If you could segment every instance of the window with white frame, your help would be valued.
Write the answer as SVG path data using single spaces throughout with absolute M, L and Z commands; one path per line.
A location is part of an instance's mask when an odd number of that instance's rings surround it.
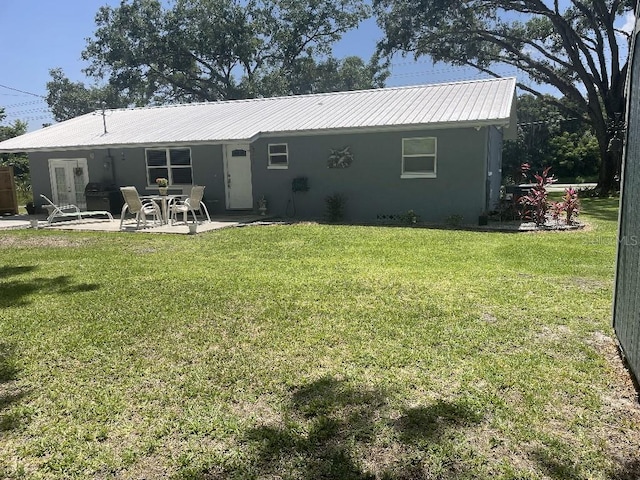
M 167 178 L 169 185 L 190 185 L 193 183 L 191 158 L 191 153 L 189 148 L 160 148 L 156 149 L 146 149 L 146 157 L 147 179 L 148 185 L 155 185 L 157 178 Z
M 285 142 L 280 144 L 268 144 L 268 168 L 275 169 L 284 169 L 288 168 L 288 146 Z
M 437 142 L 435 137 L 417 137 L 415 138 L 403 138 L 402 143 L 402 167 L 401 178 L 436 178 Z

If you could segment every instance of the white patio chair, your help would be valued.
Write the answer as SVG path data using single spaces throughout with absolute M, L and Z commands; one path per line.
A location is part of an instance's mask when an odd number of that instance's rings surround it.
M 149 199 L 142 200 L 134 186 L 120 187 L 125 203 L 122 209 L 119 229 L 122 229 L 123 222 L 127 211 L 135 215 L 136 221 L 136 229 L 140 229 L 140 221 L 142 220 L 144 228 L 147 224 L 147 216 L 153 216 L 153 221 L 162 224 L 162 216 L 160 208 L 157 203 Z
M 195 222 L 197 223 L 197 219 L 195 211 L 200 211 L 205 213 L 208 221 L 211 222 L 210 216 L 205 204 L 203 203 L 204 186 L 200 186 L 194 185 L 191 189 L 189 197 L 183 200 L 176 199 L 171 203 L 169 207 L 171 218 L 171 224 L 175 223 L 177 214 L 182 213 L 183 215 L 184 222 L 187 223 L 188 216 L 188 212 L 192 213 Z
M 99 215 L 108 217 L 109 221 L 113 221 L 113 217 L 109 211 L 81 211 L 79 207 L 73 204 L 57 205 L 45 195 L 41 194 L 40 197 L 48 204 L 43 207 L 48 209 L 50 213 L 47 218 L 47 225 L 51 225 L 51 222 L 56 218 L 75 218 L 81 221 L 83 216 L 94 216 Z

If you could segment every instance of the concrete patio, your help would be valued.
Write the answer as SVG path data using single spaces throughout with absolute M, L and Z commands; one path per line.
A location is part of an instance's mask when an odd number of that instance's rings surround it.
M 36 228 L 41 229 L 79 231 L 121 232 L 179 234 L 189 234 L 189 226 L 182 222 L 178 222 L 174 225 L 166 224 L 162 225 L 154 224 L 149 221 L 146 228 L 136 229 L 136 221 L 131 218 L 125 220 L 122 231 L 119 229 L 120 223 L 119 217 L 111 221 L 107 219 L 89 218 L 81 220 L 66 220 L 54 221 L 51 225 L 47 225 L 46 215 L 13 215 L 0 217 L 0 230 Z M 243 225 L 263 220 L 267 217 L 252 214 L 244 215 L 220 215 L 211 217 L 211 222 L 199 220 L 196 230 L 196 234 L 219 229 Z M 36 227 L 32 223 L 33 219 L 38 222 Z

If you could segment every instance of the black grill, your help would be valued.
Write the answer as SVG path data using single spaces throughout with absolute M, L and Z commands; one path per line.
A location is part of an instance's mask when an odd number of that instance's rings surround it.
M 85 195 L 87 207 L 87 210 L 105 210 L 115 214 L 120 212 L 124 203 L 122 195 L 120 191 L 115 185 L 97 182 L 89 182 L 85 188 Z

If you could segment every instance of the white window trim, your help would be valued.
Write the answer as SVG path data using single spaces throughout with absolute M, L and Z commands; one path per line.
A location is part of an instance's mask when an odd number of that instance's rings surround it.
M 288 143 L 275 143 L 273 144 L 268 144 L 268 164 L 267 169 L 288 169 L 289 163 Z M 286 155 L 287 160 L 287 164 L 272 164 L 271 161 L 272 156 L 281 156 Z M 283 153 L 271 153 L 271 146 L 285 146 L 286 151 Z
M 172 173 L 172 168 L 190 168 L 192 180 L 193 182 L 193 165 L 192 152 L 190 147 L 159 147 L 155 148 L 145 148 L 145 162 L 147 182 L 148 182 L 147 187 L 150 189 L 158 188 L 154 178 L 152 179 L 149 174 L 150 168 L 167 168 L 168 174 L 168 186 L 187 185 L 185 184 L 178 184 L 173 182 Z M 172 166 L 170 162 L 170 150 L 189 150 L 189 158 L 190 162 L 189 165 L 180 165 Z M 155 166 L 149 166 L 147 152 L 150 151 L 161 151 L 165 150 L 166 165 L 165 167 Z
M 407 137 L 402 139 L 402 150 L 401 173 L 401 179 L 430 178 L 437 178 L 437 137 Z M 418 157 L 425 157 L 428 156 L 432 156 L 434 160 L 434 172 L 405 172 L 404 167 L 405 158 Z M 404 150 L 405 140 L 434 140 L 435 147 L 433 154 L 421 154 L 405 155 Z

